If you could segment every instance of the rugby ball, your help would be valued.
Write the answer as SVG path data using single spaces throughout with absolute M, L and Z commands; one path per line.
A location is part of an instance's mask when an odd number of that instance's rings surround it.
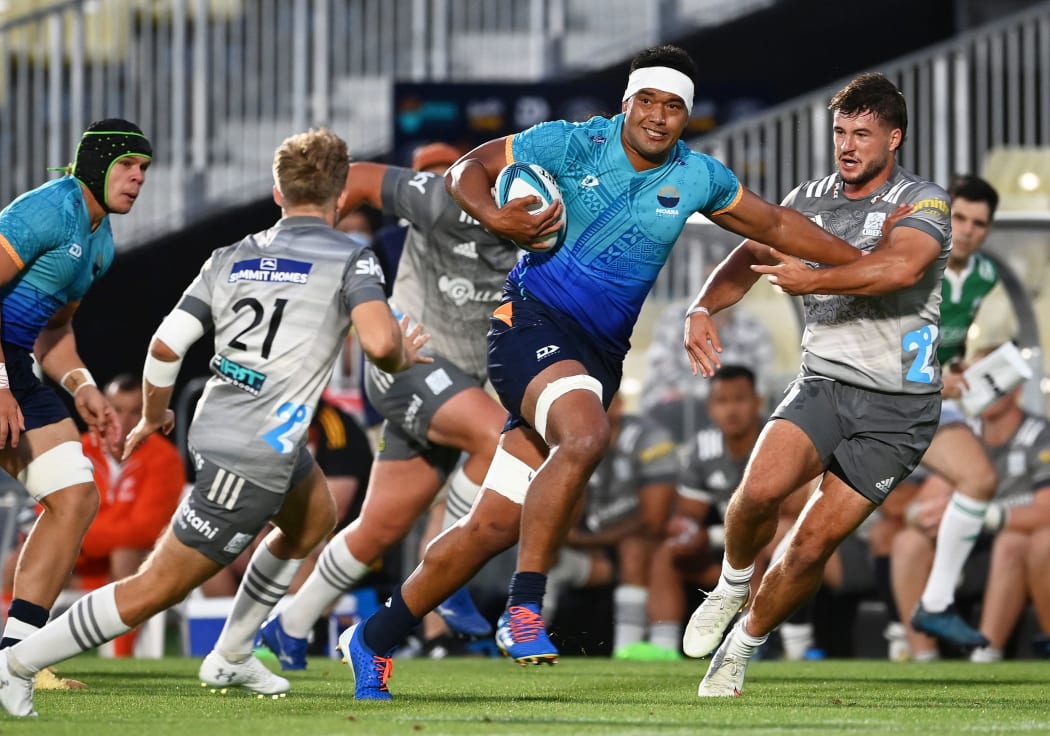
M 555 202 L 562 200 L 562 195 L 552 175 L 539 165 L 515 162 L 505 167 L 499 172 L 495 184 L 495 199 L 498 206 L 502 207 L 511 200 L 532 195 L 539 197 L 541 202 L 530 210 L 534 215 L 544 211 Z M 527 243 L 516 243 L 520 248 L 532 252 L 549 252 L 562 244 L 566 236 L 567 224 L 563 209 L 559 230 L 545 238 Z

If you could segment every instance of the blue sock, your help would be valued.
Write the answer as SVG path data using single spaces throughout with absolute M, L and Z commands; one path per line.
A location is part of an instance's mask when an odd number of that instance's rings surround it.
M 19 626 L 18 621 L 34 629 L 41 629 L 47 622 L 51 613 L 48 609 L 21 599 L 14 599 L 9 607 L 7 619 L 8 623 L 5 628 L 4 635 L 0 642 L 0 649 L 4 649 L 17 643 L 25 637 L 8 635 L 19 630 L 27 631 L 27 626 Z
M 545 593 L 547 578 L 546 574 L 535 572 L 516 572 L 510 581 L 508 600 L 508 607 L 516 605 L 532 604 L 538 608 L 541 604 Z
M 403 600 L 400 588 L 396 588 L 387 605 L 380 607 L 376 614 L 365 622 L 362 634 L 366 646 L 375 653 L 385 656 L 397 646 L 421 621 L 407 607 Z

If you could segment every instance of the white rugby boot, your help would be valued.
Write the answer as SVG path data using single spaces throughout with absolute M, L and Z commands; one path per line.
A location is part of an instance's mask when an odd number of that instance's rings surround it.
M 741 696 L 747 666 L 751 656 L 742 656 L 733 645 L 739 624 L 730 631 L 713 656 L 707 672 L 700 683 L 698 690 L 698 697 L 732 697 Z
M 224 693 L 227 688 L 240 687 L 260 695 L 270 695 L 277 696 L 287 692 L 291 688 L 288 680 L 272 672 L 254 656 L 250 656 L 241 663 L 231 663 L 216 650 L 209 653 L 200 666 L 199 675 L 202 685 Z
M 30 717 L 38 715 L 33 706 L 34 679 L 21 677 L 13 673 L 9 667 L 7 651 L 0 651 L 0 704 L 7 713 L 13 716 Z
M 687 656 L 695 658 L 705 657 L 717 648 L 722 641 L 726 631 L 738 613 L 744 609 L 750 597 L 750 588 L 740 595 L 716 586 L 692 614 L 683 634 L 683 651 Z

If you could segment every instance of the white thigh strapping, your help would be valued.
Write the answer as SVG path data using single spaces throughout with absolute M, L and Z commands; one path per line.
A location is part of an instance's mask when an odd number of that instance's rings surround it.
M 483 483 L 483 487 L 496 492 L 517 504 L 523 505 L 534 470 L 525 463 L 505 450 L 498 446 Z
M 548 415 L 551 407 L 556 400 L 568 392 L 580 389 L 589 390 L 595 394 L 601 403 L 603 396 L 602 385 L 596 378 L 585 374 L 578 374 L 557 379 L 548 384 L 541 393 L 536 403 L 534 428 L 546 442 L 546 430 Z
M 56 491 L 81 483 L 93 482 L 93 466 L 84 454 L 81 443 L 76 441 L 66 441 L 45 452 L 30 462 L 18 475 L 18 479 L 26 488 L 32 498 L 38 501 Z

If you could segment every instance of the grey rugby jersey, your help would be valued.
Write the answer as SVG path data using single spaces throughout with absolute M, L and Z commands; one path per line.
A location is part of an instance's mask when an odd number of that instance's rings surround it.
M 189 432 L 189 443 L 227 470 L 278 494 L 286 491 L 299 449 L 305 443 L 310 419 L 350 327 L 352 308 L 367 301 L 384 300 L 382 269 L 373 253 L 315 217 L 286 217 L 269 230 L 249 236 L 234 245 L 215 250 L 177 304 L 214 331 L 213 377 L 209 380 L 199 402 Z
M 985 446 L 997 472 L 998 484 L 994 499 L 1009 506 L 1031 504 L 1033 493 L 1050 486 L 1050 425 L 1047 418 L 1024 411 L 1023 421 L 1009 440 L 1002 445 L 992 446 L 983 440 L 982 421 L 976 417 L 969 420 L 969 424 Z
M 740 484 L 751 452 L 741 457 L 735 457 L 729 454 L 722 431 L 715 427 L 708 427 L 697 432 L 684 451 L 677 492 L 685 498 L 704 502 L 717 509 L 720 516 L 724 519 L 727 506 L 733 493 Z
M 592 533 L 606 529 L 637 513 L 640 501 L 639 493 L 648 485 L 673 482 L 677 476 L 678 464 L 675 445 L 670 433 L 660 425 L 643 417 L 624 414 L 621 419 L 621 428 L 614 446 L 608 449 L 587 483 L 584 525 Z
M 507 275 L 522 253 L 513 243 L 493 235 L 460 208 L 446 191 L 443 178 L 434 174 L 390 166 L 382 181 L 382 199 L 384 212 L 403 218 L 410 223 L 391 298 L 394 309 L 422 323 L 431 337 L 428 347 L 483 383 L 487 377 L 487 351 L 486 336 L 491 315 L 500 302 Z
M 883 220 L 901 204 L 911 204 L 914 210 L 896 227 L 913 227 L 929 234 L 941 245 L 941 254 L 914 286 L 879 296 L 805 295 L 806 328 L 803 337 L 802 374 L 824 376 L 861 388 L 891 393 L 928 394 L 941 391 L 941 373 L 937 357 L 942 275 L 951 248 L 950 199 L 945 191 L 896 165 L 886 183 L 865 198 L 851 201 L 844 194 L 838 173 L 802 184 L 788 195 L 783 203 L 801 212 L 826 230 L 864 251 L 873 250 L 881 236 Z

